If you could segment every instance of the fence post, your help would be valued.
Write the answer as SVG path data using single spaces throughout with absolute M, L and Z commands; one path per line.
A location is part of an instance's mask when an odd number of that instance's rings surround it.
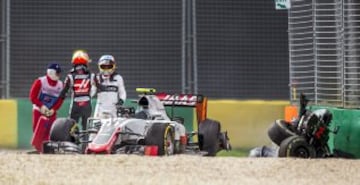
M 181 82 L 182 88 L 181 86 L 182 92 L 183 93 L 185 93 L 186 89 L 186 68 L 185 70 L 186 66 L 186 1 L 188 0 L 182 0 L 182 45 L 181 68 Z
M 197 83 L 198 85 L 197 78 L 197 53 L 196 49 L 197 44 L 196 39 L 196 0 L 183 0 L 182 3 L 182 93 L 193 93 L 197 94 Z
M 192 0 L 192 30 L 193 48 L 192 46 L 193 54 L 193 81 L 193 93 L 198 94 L 198 77 L 197 71 L 198 67 L 197 60 L 197 39 L 196 22 L 196 0 Z
M 1 53 L 2 58 L 1 67 L 2 71 L 1 72 L 1 79 L 0 83 L 1 91 L 1 98 L 9 98 L 10 96 L 10 0 L 2 0 L 2 8 L 1 12 L 2 12 L 1 39 L 1 45 L 2 51 L 1 49 L 2 55 Z

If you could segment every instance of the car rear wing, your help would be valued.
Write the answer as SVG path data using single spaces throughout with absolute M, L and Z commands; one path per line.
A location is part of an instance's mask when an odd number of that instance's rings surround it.
M 204 95 L 184 94 L 178 94 L 158 93 L 154 93 L 155 96 L 162 102 L 164 106 L 183 107 L 192 107 L 196 108 L 197 118 L 198 123 L 199 123 L 207 118 L 207 97 L 203 96 Z

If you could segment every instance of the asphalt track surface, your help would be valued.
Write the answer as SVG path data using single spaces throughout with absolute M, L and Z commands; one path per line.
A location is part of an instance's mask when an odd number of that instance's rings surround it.
M 336 159 L 311 159 L 247 158 L 225 157 L 206 157 L 185 155 L 181 155 L 166 157 L 153 157 L 129 155 L 49 155 L 27 154 L 22 151 L 9 151 L 0 150 L 0 184 L 9 185 L 108 185 L 166 185 L 185 185 L 189 184 L 202 185 L 297 185 L 305 184 L 328 185 L 334 184 L 339 185 L 360 185 L 360 160 Z

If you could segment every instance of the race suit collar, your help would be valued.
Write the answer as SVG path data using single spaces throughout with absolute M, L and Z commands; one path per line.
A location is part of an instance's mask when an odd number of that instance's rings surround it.
M 57 82 L 58 81 L 52 80 L 47 74 L 46 76 L 47 80 L 50 86 L 56 86 Z

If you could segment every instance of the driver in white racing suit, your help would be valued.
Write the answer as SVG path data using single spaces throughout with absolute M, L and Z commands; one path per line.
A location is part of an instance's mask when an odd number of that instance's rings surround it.
M 117 117 L 117 106 L 121 106 L 124 102 L 127 96 L 123 79 L 121 75 L 116 72 L 116 65 L 115 58 L 111 55 L 104 55 L 99 58 L 98 64 L 99 72 L 96 76 L 97 96 L 97 101 L 94 114 L 94 117 L 109 117 L 109 113 L 111 117 Z

